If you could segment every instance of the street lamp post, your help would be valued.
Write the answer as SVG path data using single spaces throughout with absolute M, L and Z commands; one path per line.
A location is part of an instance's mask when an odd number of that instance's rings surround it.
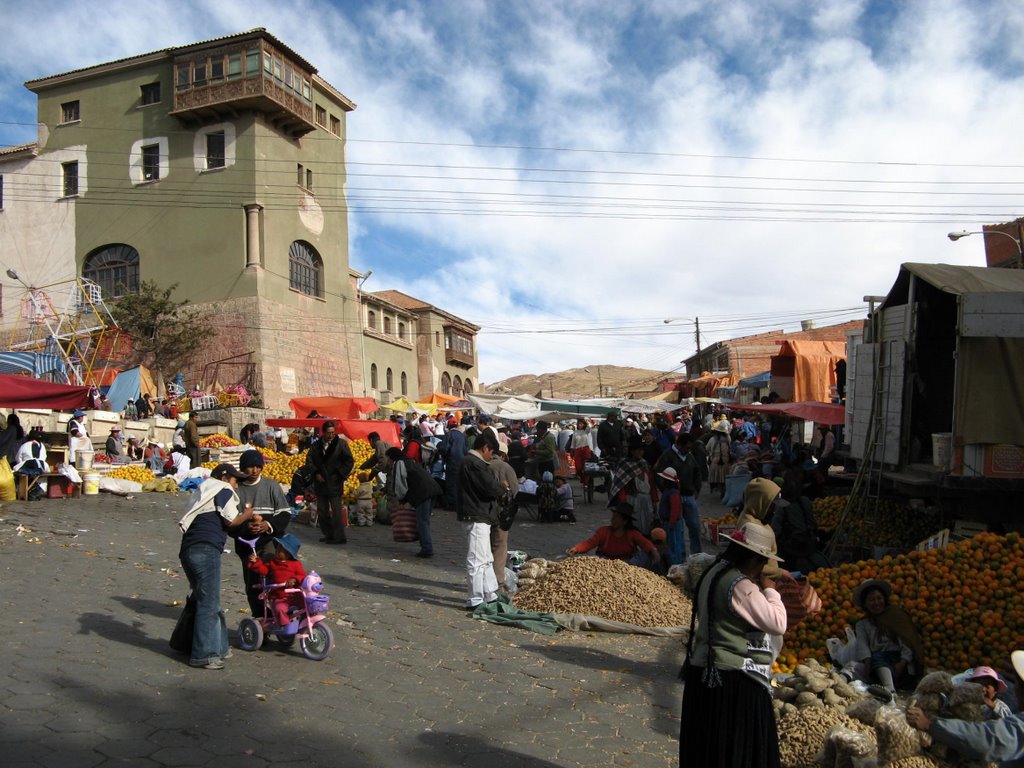
M 604 397 L 604 392 L 602 379 L 601 370 L 600 366 L 596 366 L 596 370 L 599 384 L 599 397 Z M 584 368 L 585 371 L 589 373 L 594 373 L 588 368 Z
M 977 234 L 986 235 L 999 235 L 1008 238 L 1014 242 L 1018 256 L 1017 265 L 1018 269 L 1024 267 L 1024 252 L 1022 252 L 1022 245 L 1019 239 L 1008 233 L 998 230 L 983 230 L 979 231 L 971 231 L 949 232 L 947 236 L 950 240 L 954 242 L 964 237 Z

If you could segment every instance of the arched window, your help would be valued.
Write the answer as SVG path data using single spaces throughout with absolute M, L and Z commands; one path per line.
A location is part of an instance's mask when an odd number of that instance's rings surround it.
M 456 375 L 453 382 L 453 390 L 452 394 L 457 395 L 462 395 L 462 381 L 460 376 Z
M 376 364 L 371 364 L 370 373 L 370 385 L 372 389 L 377 389 L 378 383 L 378 373 Z
M 470 394 L 474 391 L 471 380 L 467 378 L 463 383 L 463 393 L 466 395 Z
M 310 296 L 323 297 L 323 264 L 322 260 L 314 248 L 309 244 L 303 241 L 294 241 L 289 248 L 289 272 L 290 288 Z
M 367 326 L 368 328 L 376 330 L 377 324 L 376 318 L 376 314 L 373 310 L 369 310 L 367 314 Z
M 128 293 L 137 293 L 139 289 L 139 255 L 136 249 L 126 244 L 111 244 L 96 249 L 87 255 L 83 263 L 82 276 L 100 285 L 104 298 L 115 298 Z
M 440 379 L 440 388 L 442 394 L 451 394 L 452 383 L 450 375 L 446 372 L 443 372 Z
M 383 333 L 387 335 L 391 335 L 391 318 L 387 316 L 383 317 Z
M 408 378 L 406 373 L 402 372 L 400 377 L 401 385 L 401 395 L 404 396 L 408 395 Z
M 386 391 L 393 391 L 393 373 L 390 367 L 386 369 Z
M 399 321 L 398 326 L 398 339 L 405 339 L 405 324 Z

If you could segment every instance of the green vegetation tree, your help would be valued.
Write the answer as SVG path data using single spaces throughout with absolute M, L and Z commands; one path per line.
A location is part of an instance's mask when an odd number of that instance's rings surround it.
M 159 379 L 172 375 L 188 364 L 206 341 L 215 333 L 207 318 L 185 300 L 177 301 L 171 298 L 178 284 L 162 289 L 154 281 L 142 281 L 138 293 L 127 293 L 111 305 L 111 313 L 123 333 L 131 339 L 134 363 L 148 366 Z

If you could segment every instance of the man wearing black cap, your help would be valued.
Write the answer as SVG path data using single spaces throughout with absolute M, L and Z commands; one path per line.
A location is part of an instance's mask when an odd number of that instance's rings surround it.
M 291 518 L 291 509 L 280 483 L 261 477 L 265 462 L 262 452 L 251 448 L 242 453 L 239 460 L 239 468 L 246 478 L 240 481 L 237 491 L 241 504 L 252 509 L 254 518 L 241 528 L 234 529 L 235 552 L 241 560 L 245 593 L 253 616 L 259 618 L 264 616 L 264 603 L 259 598 L 259 575 L 248 567 L 248 558 L 255 551 L 264 561 L 272 558 L 275 552 L 274 538 L 283 535 Z
M 319 541 L 330 544 L 343 544 L 347 542 L 342 509 L 342 496 L 345 480 L 354 468 L 354 459 L 346 441 L 338 436 L 335 422 L 329 420 L 323 424 L 320 440 L 309 449 L 306 467 L 313 477 L 317 500 L 318 520 L 323 536 Z

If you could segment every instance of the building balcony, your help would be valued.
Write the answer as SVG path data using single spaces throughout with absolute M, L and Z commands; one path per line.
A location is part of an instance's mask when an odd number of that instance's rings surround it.
M 472 368 L 475 362 L 472 354 L 459 351 L 450 348 L 445 350 L 445 359 L 448 364 L 456 365 L 461 367 Z
M 263 114 L 266 119 L 280 131 L 296 139 L 315 130 L 313 107 L 293 91 L 284 87 L 275 80 L 260 73 L 254 76 L 226 80 L 175 92 L 173 109 L 170 114 L 186 122 L 194 121 L 201 124 L 236 118 L 242 111 L 255 110 Z

